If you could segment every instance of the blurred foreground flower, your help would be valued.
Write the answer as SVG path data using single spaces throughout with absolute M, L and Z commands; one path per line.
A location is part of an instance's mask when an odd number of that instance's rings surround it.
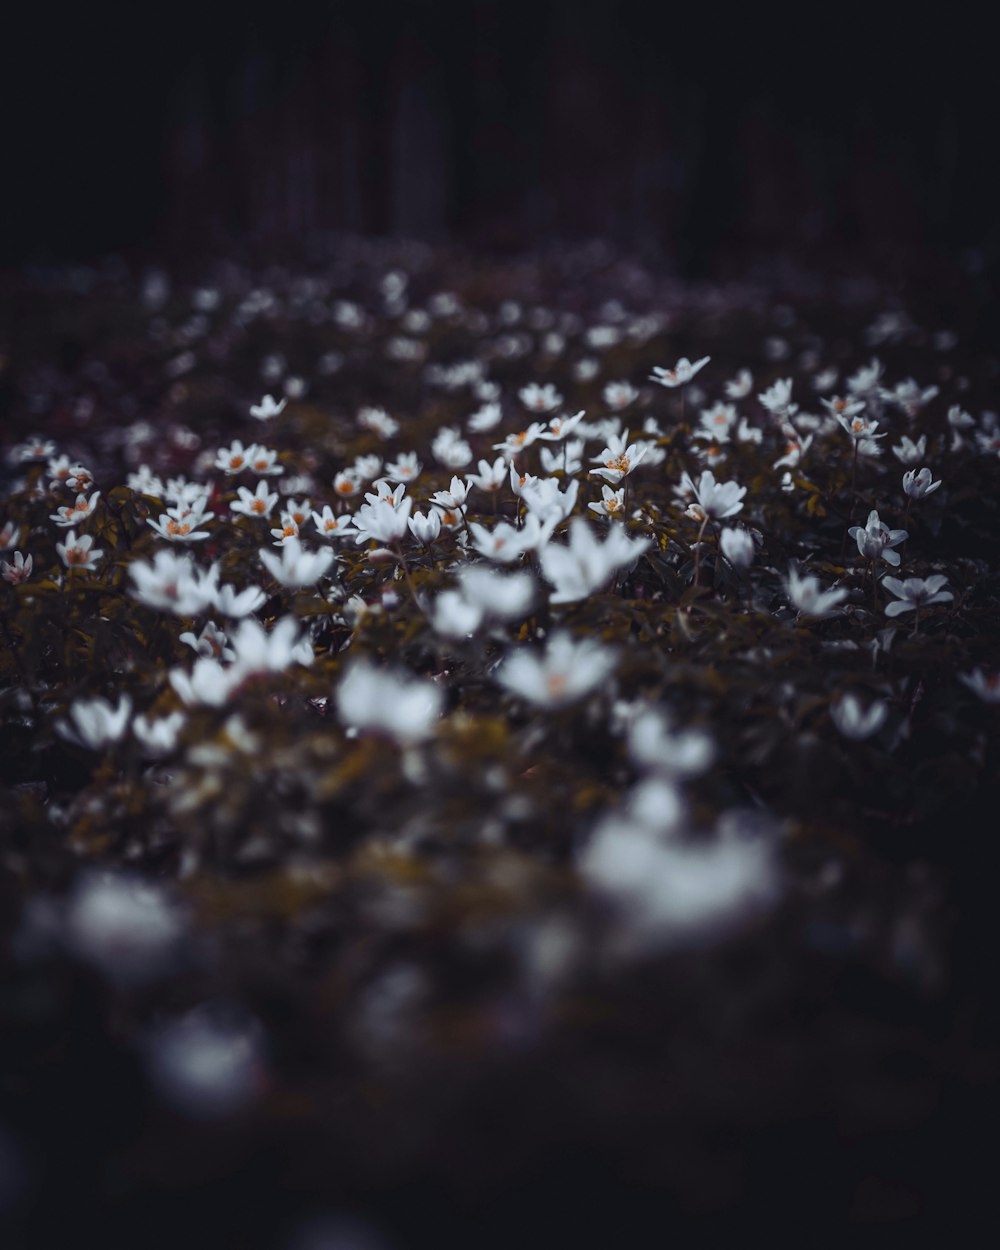
M 389 737 L 402 745 L 417 743 L 432 735 L 442 710 L 444 693 L 433 682 L 393 670 L 381 670 L 363 660 L 354 660 L 339 683 L 336 694 L 338 713 L 342 724 L 349 729 L 379 733 Z

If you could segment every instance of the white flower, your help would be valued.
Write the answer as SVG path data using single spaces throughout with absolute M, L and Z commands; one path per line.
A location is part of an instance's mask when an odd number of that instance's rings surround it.
M 803 456 L 812 444 L 813 440 L 812 434 L 803 440 L 793 426 L 784 426 L 782 432 L 786 439 L 784 455 L 772 463 L 774 468 L 785 467 L 793 468 L 798 466 Z
M 930 468 L 922 467 L 919 473 L 912 469 L 905 473 L 902 480 L 904 492 L 913 499 L 922 499 L 942 485 L 942 480 L 933 481 Z
M 477 565 L 467 565 L 458 570 L 460 592 L 466 601 L 477 608 L 486 616 L 502 620 L 522 620 L 532 606 L 535 594 L 535 582 L 528 572 L 502 574 L 490 568 Z
M 88 535 L 84 535 L 77 539 L 74 531 L 71 530 L 66 539 L 65 543 L 55 543 L 56 550 L 63 562 L 67 568 L 79 568 L 86 571 L 95 571 L 98 561 L 104 554 L 103 550 L 92 550 L 93 538 Z
M 407 523 L 413 503 L 411 498 L 401 498 L 400 502 L 394 503 L 386 499 L 378 499 L 362 506 L 355 515 L 354 522 L 358 532 L 355 539 L 357 546 L 372 540 L 382 544 L 392 545 L 406 535 L 408 527 Z
M 901 437 L 901 443 L 892 446 L 892 450 L 895 456 L 905 465 L 911 466 L 918 464 L 924 459 L 927 443 L 927 437 L 924 433 L 915 443 L 905 435 Z
M 29 554 L 26 558 L 21 551 L 15 551 L 13 562 L 0 562 L 0 569 L 3 579 L 13 585 L 24 582 L 30 578 L 33 567 L 33 557 Z
M 0 551 L 6 551 L 16 547 L 20 537 L 21 532 L 20 527 L 9 521 L 0 530 Z
M 410 531 L 417 540 L 425 545 L 432 543 L 439 537 L 441 529 L 441 513 L 436 510 L 432 510 L 427 514 L 417 511 L 409 518 L 407 523 Z
M 939 394 L 939 387 L 933 386 L 923 389 L 912 378 L 908 378 L 891 390 L 881 389 L 879 393 L 882 399 L 897 406 L 911 419 L 915 417 L 923 407 Z
M 538 535 L 529 533 L 527 525 L 520 530 L 505 522 L 500 522 L 491 530 L 477 523 L 470 523 L 469 527 L 473 544 L 479 553 L 489 559 L 497 562 L 508 563 L 518 559 L 530 546 L 525 540 Z M 534 521 L 537 527 L 537 518 L 529 517 L 529 521 Z
M 602 644 L 592 639 L 575 640 L 568 632 L 560 631 L 551 636 L 542 655 L 519 648 L 504 660 L 497 672 L 497 680 L 510 691 L 537 706 L 551 708 L 562 707 L 574 702 L 589 693 L 606 680 L 615 667 L 616 657 Z
M 386 463 L 385 468 L 385 477 L 390 481 L 405 483 L 416 481 L 422 469 L 422 465 L 418 459 L 416 452 L 406 452 L 399 455 L 395 461 Z
M 253 586 L 238 591 L 228 583 L 214 587 L 212 606 L 224 616 L 230 619 L 239 619 L 256 611 L 267 601 L 267 595 L 259 587 Z
M 155 553 L 152 564 L 136 560 L 127 567 L 135 585 L 131 594 L 149 607 L 171 611 L 181 616 L 195 616 L 212 603 L 218 571 L 214 566 L 204 574 L 200 572 L 189 555 L 177 555 L 169 549 L 160 549 Z
M 240 677 L 250 674 L 264 672 L 282 672 L 292 664 L 312 665 L 314 658 L 312 647 L 308 637 L 301 636 L 299 623 L 294 616 L 286 616 L 277 621 L 269 634 L 255 619 L 244 619 L 231 638 L 231 644 L 236 656 L 231 673 Z
M 275 541 L 274 546 L 284 547 L 290 540 L 299 540 L 300 531 L 298 524 L 288 511 L 283 511 L 281 515 L 281 522 L 280 527 L 271 528 L 270 532 Z
M 762 406 L 778 418 L 784 420 L 790 419 L 798 409 L 798 405 L 791 404 L 792 384 L 792 378 L 777 379 L 771 386 L 757 396 L 758 400 Z
M 651 829 L 643 820 L 608 817 L 597 829 L 579 861 L 582 874 L 592 887 L 613 897 L 627 916 L 628 931 L 632 939 L 688 943 L 695 937 L 702 941 L 774 901 L 780 887 L 773 857 L 767 842 L 731 834 L 712 843 L 687 845 L 670 839 L 671 827 Z M 675 811 L 676 802 L 663 804 Z
M 391 438 L 399 432 L 399 424 L 381 408 L 364 407 L 360 410 L 357 416 L 358 425 L 375 433 L 384 440 Z
M 568 546 L 549 543 L 538 554 L 544 578 L 556 588 L 550 602 L 557 604 L 577 601 L 602 588 L 619 569 L 632 566 L 651 544 L 651 538 L 630 540 L 622 526 L 611 526 L 603 543 L 583 518 L 577 517 L 570 521 Z
M 562 397 L 552 384 L 539 385 L 535 383 L 531 383 L 519 390 L 518 395 L 523 405 L 532 412 L 545 413 L 553 410 L 562 403 Z
M 284 473 L 284 468 L 277 461 L 278 452 L 256 444 L 253 450 L 253 454 L 249 458 L 249 468 L 260 476 L 276 476 Z
M 869 365 L 861 368 L 845 381 L 850 394 L 860 397 L 870 397 L 878 394 L 880 381 L 884 367 L 878 359 L 873 357 Z
M 335 538 L 350 535 L 354 529 L 353 517 L 349 515 L 335 516 L 330 506 L 326 505 L 321 513 L 317 512 L 312 512 L 312 519 L 320 535 L 326 538 Z
M 179 668 L 170 670 L 168 679 L 181 700 L 188 706 L 222 706 L 228 702 L 234 689 L 241 679 L 241 675 L 231 667 L 225 667 L 216 660 L 201 657 L 196 660 L 191 673 Z
M 622 451 L 613 446 L 606 446 L 596 459 L 602 467 L 591 469 L 590 474 L 601 477 L 613 485 L 617 485 L 623 478 L 631 474 L 649 454 L 649 445 L 644 442 L 630 445 Z
M 682 478 L 681 491 L 693 493 L 696 502 L 692 509 L 688 509 L 688 514 L 700 520 L 706 518 L 714 520 L 724 519 L 737 514 L 743 509 L 743 499 L 747 489 L 734 481 L 717 482 L 713 473 L 709 470 L 703 470 L 696 485 L 686 473 Z
M 713 743 L 708 735 L 698 730 L 674 731 L 666 715 L 649 708 L 640 712 L 629 726 L 628 744 L 631 758 L 641 768 L 676 778 L 698 775 L 707 769 L 714 755 Z
M 259 404 L 250 406 L 250 414 L 259 421 L 267 421 L 280 414 L 286 406 L 287 400 L 276 402 L 272 395 L 268 394 L 263 397 Z
M 832 416 L 838 419 L 842 418 L 847 420 L 861 413 L 865 406 L 865 401 L 856 397 L 843 397 L 835 396 L 829 399 L 821 399 L 822 404 Z
M 136 716 L 132 724 L 132 732 L 142 748 L 145 755 L 154 758 L 161 758 L 174 750 L 187 718 L 184 712 L 177 711 L 153 721 L 143 715 Z
M 795 568 L 790 568 L 786 583 L 786 587 L 790 602 L 796 610 L 806 616 L 819 620 L 835 615 L 838 608 L 848 597 L 848 589 L 840 588 L 823 591 L 819 579 L 812 576 L 800 576 Z
M 865 712 L 857 697 L 852 694 L 846 694 L 830 707 L 831 716 L 837 729 L 843 736 L 855 740 L 863 740 L 873 735 L 882 727 L 888 717 L 888 707 L 883 701 L 875 700 Z
M 197 655 L 218 660 L 231 660 L 235 657 L 224 632 L 210 619 L 203 627 L 200 634 L 196 635 L 193 631 L 187 631 L 180 634 L 179 641 L 194 649 Z
M 582 410 L 570 417 L 552 417 L 547 426 L 539 436 L 543 441 L 558 442 L 564 440 L 574 432 L 586 413 Z
M 262 1032 L 257 1021 L 226 1004 L 209 1003 L 200 1005 L 182 1016 L 157 1025 L 146 1042 L 146 1058 L 151 1082 L 157 1093 L 171 1108 L 199 1121 L 214 1120 L 231 1115 L 252 1102 L 262 1087 L 264 1066 Z
M 899 553 L 891 549 L 908 539 L 908 533 L 903 530 L 892 530 L 881 522 L 877 510 L 871 510 L 865 527 L 854 526 L 849 528 L 848 534 L 856 540 L 859 552 L 865 559 L 874 560 L 881 558 L 896 568 L 900 563 Z
M 502 416 L 501 404 L 494 402 L 488 402 L 483 405 L 467 419 L 466 425 L 469 430 L 476 433 L 489 431 L 494 428 L 500 423 Z
M 251 444 L 245 448 L 240 440 L 234 440 L 228 448 L 219 449 L 213 466 L 228 475 L 234 475 L 247 469 L 252 458 L 256 453 L 258 449 L 256 444 Z
M 457 427 L 445 427 L 438 431 L 431 445 L 432 454 L 444 467 L 453 469 L 464 467 L 472 462 L 473 455 L 471 446 L 461 437 Z
M 166 514 L 161 514 L 157 520 L 147 519 L 147 523 L 159 537 L 172 542 L 189 542 L 200 541 L 209 537 L 209 531 L 197 528 L 214 517 L 213 513 L 180 505 L 169 509 Z
M 467 480 L 468 484 L 488 493 L 493 493 L 502 487 L 508 475 L 507 462 L 503 456 L 498 456 L 492 465 L 486 460 L 479 460 L 478 465 L 479 474 L 469 474 Z
M 99 750 L 120 740 L 123 736 L 132 711 L 132 699 L 126 694 L 121 696 L 116 708 L 102 698 L 77 700 L 69 709 L 70 721 L 58 721 L 55 727 L 61 735 L 74 742 L 94 750 Z
M 382 459 L 376 454 L 368 454 L 366 455 L 357 455 L 352 470 L 362 482 L 369 482 L 374 480 L 382 470 Z
M 574 479 L 569 482 L 565 491 L 561 491 L 559 480 L 551 477 L 537 480 L 523 486 L 521 490 L 521 498 L 531 514 L 538 516 L 542 522 L 554 519 L 557 524 L 569 516 L 575 505 L 579 489 L 579 482 Z
M 345 469 L 337 473 L 333 480 L 333 489 L 339 498 L 351 498 L 360 493 L 363 481 L 360 475 L 353 469 Z
M 885 609 L 886 615 L 892 617 L 926 606 L 953 600 L 953 593 L 943 590 L 948 580 L 945 575 L 933 575 L 925 579 L 911 578 L 903 580 L 888 576 L 883 578 L 882 585 L 898 598 L 894 601 L 887 603 Z
M 685 357 L 681 358 L 672 369 L 655 366 L 649 379 L 667 388 L 676 388 L 687 383 L 710 361 L 710 357 L 706 356 L 694 362 Z
M 621 411 L 632 404 L 639 395 L 639 390 L 625 380 L 620 382 L 610 382 L 605 385 L 602 394 L 605 404 L 614 411 Z
M 239 499 L 231 503 L 230 507 L 232 512 L 252 517 L 268 518 L 278 500 L 278 493 L 269 491 L 267 482 L 263 480 L 258 481 L 256 490 L 252 492 L 246 487 L 237 487 Z
M 597 514 L 613 518 L 624 519 L 624 488 L 614 492 L 609 486 L 605 485 L 602 488 L 602 501 L 588 504 L 589 510 L 594 510 Z
M 735 378 L 725 383 L 724 388 L 727 397 L 732 400 L 739 400 L 747 397 L 751 392 L 753 385 L 753 377 L 749 369 L 741 368 Z
M 431 502 L 439 505 L 446 510 L 462 508 L 465 504 L 469 489 L 469 484 L 457 477 L 453 476 L 448 490 L 435 492 L 431 497 Z
M 995 703 L 1000 703 L 1000 672 L 989 674 L 978 668 L 967 674 L 959 674 L 959 679 L 981 699 L 986 702 Z
M 886 437 L 885 433 L 879 434 L 875 433 L 880 423 L 869 419 L 861 414 L 849 417 L 838 414 L 836 420 L 855 442 L 859 444 L 859 451 L 862 450 L 861 443 L 868 442 Z
M 65 936 L 70 949 L 80 958 L 96 967 L 112 980 L 125 984 L 137 984 L 157 976 L 171 965 L 184 934 L 185 926 L 183 914 L 160 888 L 133 876 L 88 874 L 79 880 L 68 901 L 65 916 Z
M 552 475 L 558 473 L 569 475 L 577 473 L 582 467 L 582 454 L 584 446 L 583 440 L 567 440 L 561 448 L 554 449 L 544 446 L 539 449 L 539 454 L 541 465 L 545 473 Z
M 93 512 L 101 492 L 97 491 L 89 499 L 82 493 L 77 496 L 74 505 L 58 507 L 56 514 L 50 514 L 50 519 L 60 528 L 74 528 L 77 523 L 89 517 Z
M 437 633 L 453 638 L 468 637 L 474 634 L 482 622 L 483 613 L 480 607 L 468 601 L 459 590 L 447 590 L 438 595 L 434 602 L 432 625 Z
M 546 429 L 544 424 L 537 422 L 533 422 L 526 428 L 516 433 L 507 435 L 502 443 L 493 445 L 493 449 L 501 452 L 508 458 L 513 458 L 537 441 Z
M 261 561 L 275 579 L 288 588 L 300 588 L 314 585 L 329 572 L 336 559 L 334 552 L 328 549 L 314 552 L 303 550 L 299 538 L 291 537 L 283 543 L 280 557 L 266 549 L 260 549 L 258 553 Z
M 414 678 L 409 674 L 378 669 L 360 658 L 352 663 L 338 685 L 336 696 L 338 714 L 342 724 L 354 731 L 383 733 L 403 745 L 417 743 L 432 735 L 443 708 L 443 692 L 432 681 Z
M 754 541 L 749 532 L 741 528 L 726 528 L 720 534 L 720 546 L 722 553 L 735 569 L 746 569 L 752 564 L 754 557 Z

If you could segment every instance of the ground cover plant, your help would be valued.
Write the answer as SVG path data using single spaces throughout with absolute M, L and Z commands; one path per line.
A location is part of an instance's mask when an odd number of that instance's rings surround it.
M 980 965 L 993 937 L 999 704 L 996 360 L 968 330 L 869 282 L 685 284 L 657 279 L 599 247 L 499 265 L 442 249 L 343 241 L 306 264 L 278 269 L 229 260 L 190 278 L 121 266 L 38 274 L 16 288 L 4 367 L 0 701 L 5 957 L 0 1205 L 17 1237 L 50 1236 L 69 1217 L 123 1239 L 180 1236 L 197 1193 L 209 1245 L 507 1244 L 537 1203 L 565 1235 L 620 1235 L 624 1220 L 765 1212 L 790 1187 L 834 1217 L 884 1220 L 944 1211 L 959 1191 L 940 1179 L 954 1143 L 989 1110 L 996 1004 Z M 965 1157 L 961 1185 L 975 1188 L 983 1165 Z

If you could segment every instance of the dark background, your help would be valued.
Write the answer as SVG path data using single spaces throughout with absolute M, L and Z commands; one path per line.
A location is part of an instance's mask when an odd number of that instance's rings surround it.
M 980 251 L 990 266 L 1000 248 L 993 46 L 986 34 L 951 14 L 896 19 L 868 9 L 801 5 L 794 14 L 759 6 L 734 17 L 729 7 L 572 0 L 398 0 L 238 8 L 181 3 L 64 10 L 40 4 L 7 19 L 3 34 L 4 193 L 0 259 L 7 263 L 88 258 L 113 249 L 183 257 L 252 236 L 274 247 L 318 229 L 463 239 L 483 247 L 524 249 L 546 239 L 602 236 L 694 275 L 725 271 L 756 255 L 789 250 L 809 263 L 837 263 L 844 255 L 877 265 Z

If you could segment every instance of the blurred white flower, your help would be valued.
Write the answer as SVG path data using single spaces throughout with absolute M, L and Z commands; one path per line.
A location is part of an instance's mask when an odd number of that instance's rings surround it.
M 146 1060 L 151 1081 L 159 1096 L 174 1109 L 196 1120 L 211 1120 L 231 1115 L 246 1106 L 262 1091 L 265 1077 L 263 1033 L 258 1022 L 239 1009 L 226 1004 L 213 1003 L 200 1006 L 180 1017 L 158 1025 L 145 1042 Z
M 743 528 L 727 528 L 721 531 L 720 540 L 720 546 L 722 553 L 734 568 L 743 570 L 750 567 L 753 561 L 755 552 L 753 537 Z
M 575 640 L 568 632 L 560 631 L 550 637 L 542 654 L 521 648 L 508 655 L 497 670 L 496 677 L 499 683 L 516 695 L 540 707 L 559 708 L 575 702 L 604 682 L 614 669 L 617 657 L 604 644 L 592 639 Z
M 649 379 L 667 388 L 676 388 L 689 382 L 712 359 L 707 356 L 692 363 L 687 357 L 681 357 L 673 368 L 654 366 Z
M 102 698 L 76 700 L 69 708 L 69 721 L 59 720 L 55 727 L 62 737 L 93 750 L 100 750 L 122 739 L 132 711 L 132 702 L 129 695 L 125 694 L 120 697 L 118 706 L 114 707 Z
M 81 878 L 68 899 L 64 925 L 65 940 L 71 951 L 79 958 L 95 966 L 109 979 L 124 984 L 136 984 L 150 980 L 167 971 L 176 958 L 187 927 L 183 913 L 159 887 L 134 876 L 110 874 L 88 874 Z
M 260 421 L 267 421 L 281 414 L 287 404 L 287 400 L 276 401 L 272 395 L 266 394 L 258 404 L 249 406 L 250 415 Z
M 853 740 L 862 740 L 874 735 L 884 724 L 888 715 L 888 706 L 883 702 L 875 699 L 865 711 L 857 697 L 852 694 L 845 694 L 835 703 L 831 704 L 830 711 L 835 726 L 842 735 Z
M 905 465 L 911 466 L 918 464 L 924 459 L 927 443 L 927 436 L 923 435 L 915 442 L 905 435 L 901 437 L 900 443 L 892 446 L 893 454 Z
M 282 545 L 280 557 L 266 549 L 260 549 L 258 553 L 260 560 L 275 579 L 288 588 L 300 588 L 314 585 L 329 572 L 336 559 L 334 552 L 328 549 L 314 552 L 303 549 L 298 537 L 287 537 Z
M 186 722 L 186 714 L 181 711 L 176 711 L 168 715 L 152 720 L 143 715 L 136 716 L 132 723 L 132 732 L 142 749 L 144 755 L 154 758 L 161 758 L 174 750 L 179 739 L 180 732 Z
M 800 575 L 796 569 L 790 568 L 786 583 L 786 587 L 790 602 L 797 611 L 806 616 L 819 620 L 835 615 L 838 608 L 848 597 L 848 589 L 840 588 L 823 591 L 818 578 L 807 575 Z
M 727 397 L 732 400 L 739 400 L 747 397 L 751 392 L 753 385 L 753 377 L 749 369 L 741 368 L 735 378 L 725 383 L 724 390 Z
M 554 604 L 573 602 L 586 597 L 605 586 L 613 575 L 623 568 L 632 566 L 651 544 L 651 538 L 630 539 L 622 526 L 611 526 L 603 542 L 582 517 L 575 517 L 570 521 L 568 546 L 549 543 L 538 552 L 543 576 L 556 589 L 549 600 Z
M 407 673 L 375 668 L 367 660 L 352 661 L 337 687 L 336 698 L 339 717 L 345 727 L 357 731 L 383 734 L 404 745 L 420 742 L 433 734 L 443 706 L 443 692 L 432 681 L 413 677 Z
M 530 411 L 540 413 L 552 411 L 562 403 L 562 396 L 552 384 L 539 385 L 535 383 L 531 383 L 520 389 L 518 395 L 523 405 Z
M 981 699 L 986 702 L 995 703 L 1000 703 L 1000 672 L 988 674 L 979 668 L 975 668 L 970 674 L 959 674 L 959 679 Z

